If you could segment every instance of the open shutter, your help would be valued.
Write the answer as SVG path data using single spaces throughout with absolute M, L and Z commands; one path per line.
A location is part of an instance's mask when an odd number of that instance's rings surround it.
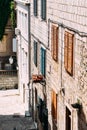
M 58 27 L 54 26 L 54 37 L 53 50 L 53 57 L 55 61 L 58 61 Z
M 52 56 L 55 61 L 58 61 L 58 27 L 57 27 L 53 25 L 52 26 L 52 31 L 51 29 L 52 33 L 52 40 L 51 38 L 52 42 L 51 44 L 52 50 Z
M 73 36 L 75 36 L 69 33 L 69 37 L 68 46 L 68 71 L 72 76 L 73 74 Z
M 46 0 L 43 0 L 43 18 L 45 21 L 46 17 Z
M 45 75 L 46 71 L 45 73 L 46 60 L 46 50 L 42 48 L 41 49 L 41 71 L 42 75 L 46 76 Z
M 46 0 L 41 0 L 41 18 L 44 20 L 46 20 Z
M 34 15 L 37 16 L 37 0 L 33 0 L 34 6 Z
M 37 67 L 37 43 L 38 42 L 34 41 L 34 63 Z
M 68 32 L 65 32 L 64 39 L 64 64 L 66 71 L 68 67 Z
M 53 48 L 54 36 L 54 26 L 52 24 L 51 33 L 51 53 L 53 59 Z
M 43 0 L 41 0 L 41 18 L 43 18 Z
M 52 112 L 53 120 L 54 118 L 57 122 L 57 95 L 52 89 Z

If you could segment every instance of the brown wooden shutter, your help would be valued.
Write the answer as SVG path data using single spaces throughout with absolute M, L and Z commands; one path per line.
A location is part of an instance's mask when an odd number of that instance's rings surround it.
M 69 37 L 68 48 L 68 71 L 72 76 L 73 74 L 73 36 L 75 36 L 69 33 Z
M 66 70 L 69 74 L 73 75 L 73 39 L 74 35 L 70 33 L 66 32 L 65 31 L 64 40 L 64 65 Z
M 51 33 L 51 53 L 53 59 L 53 47 L 54 35 L 54 26 L 52 24 Z
M 68 34 L 69 33 L 65 32 L 64 39 L 64 64 L 66 71 L 68 67 Z
M 57 95 L 53 90 L 52 93 L 52 114 L 53 120 L 54 118 L 57 122 Z
M 59 27 L 52 25 L 52 45 L 51 43 L 52 47 L 51 45 L 52 49 L 52 56 L 55 61 L 58 61 L 58 28 Z

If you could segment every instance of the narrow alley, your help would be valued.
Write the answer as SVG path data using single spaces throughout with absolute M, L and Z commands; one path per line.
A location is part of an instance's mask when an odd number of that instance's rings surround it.
M 20 96 L 18 90 L 8 90 L 4 91 L 0 91 L 0 130 L 35 130 L 35 126 L 33 122 L 31 117 L 26 117 L 25 114 L 25 104 L 23 104 L 20 100 Z

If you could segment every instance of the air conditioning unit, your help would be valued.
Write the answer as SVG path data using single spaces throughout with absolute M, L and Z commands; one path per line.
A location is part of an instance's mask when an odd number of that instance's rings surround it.
M 20 34 L 20 30 L 17 28 L 15 28 L 15 34 L 18 35 Z

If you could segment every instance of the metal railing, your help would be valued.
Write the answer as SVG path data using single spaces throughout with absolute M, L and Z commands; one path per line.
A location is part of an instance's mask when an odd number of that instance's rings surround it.
M 17 70 L 0 70 L 0 75 L 17 75 Z

